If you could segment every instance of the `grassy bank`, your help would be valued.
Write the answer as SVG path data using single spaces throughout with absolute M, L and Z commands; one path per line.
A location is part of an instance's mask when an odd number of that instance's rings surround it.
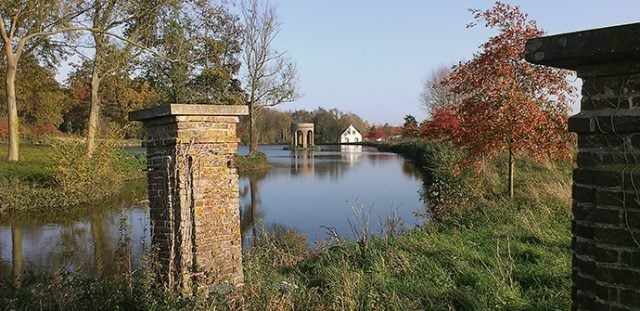
M 93 157 L 89 158 L 85 157 L 84 144 L 77 140 L 57 140 L 51 145 L 21 145 L 21 160 L 17 162 L 6 162 L 6 145 L 0 145 L 0 216 L 11 214 L 48 212 L 67 210 L 100 200 L 104 200 L 119 193 L 123 184 L 129 180 L 142 177 L 143 162 L 139 159 L 125 151 L 114 143 L 107 141 L 100 142 Z
M 249 292 L 258 294 L 245 296 L 250 308 L 268 305 L 276 309 L 287 309 L 293 306 L 300 309 L 372 310 L 567 310 L 570 306 L 570 186 L 570 165 L 566 163 L 550 163 L 540 165 L 524 159 L 518 162 L 516 199 L 506 199 L 506 166 L 501 158 L 486 164 L 479 174 L 473 171 L 452 172 L 454 159 L 460 155 L 448 146 L 413 143 L 385 147 L 415 159 L 433 182 L 451 181 L 457 185 L 441 185 L 439 189 L 459 197 L 443 200 L 438 220 L 423 227 L 400 235 L 366 239 L 360 241 L 338 243 L 322 251 L 303 254 L 298 257 L 293 254 L 282 255 L 279 250 L 295 248 L 278 246 L 259 247 L 244 258 Z M 293 263 L 282 263 L 272 258 L 303 258 Z M 283 294 L 282 283 L 293 289 Z
M 516 198 L 510 201 L 504 196 L 506 167 L 500 159 L 486 164 L 480 174 L 463 171 L 450 173 L 456 153 L 446 147 L 420 143 L 409 143 L 404 145 L 387 147 L 418 160 L 419 165 L 434 179 L 454 178 L 459 185 L 447 190 L 453 193 L 464 189 L 459 198 L 443 201 L 439 218 L 421 228 L 399 234 L 391 233 L 382 237 L 363 237 L 358 241 L 334 240 L 309 250 L 304 237 L 281 226 L 272 228 L 258 237 L 256 246 L 244 253 L 245 286 L 242 290 L 245 310 L 560 310 L 569 309 L 570 297 L 570 166 L 562 163 L 536 164 L 525 159 L 518 162 L 516 178 Z M 17 309 L 30 309 L 44 305 L 54 309 L 84 308 L 169 309 L 234 309 L 235 302 L 216 295 L 208 299 L 179 297 L 167 294 L 149 276 L 148 271 L 129 272 L 116 279 L 93 279 L 85 276 L 61 274 L 51 278 L 26 280 L 20 288 L 0 285 L 0 304 Z
M 270 169 L 270 165 L 267 158 L 266 153 L 258 152 L 254 154 L 244 155 L 235 155 L 235 161 L 238 171 L 240 175 L 245 175 L 253 172 L 260 171 L 265 171 Z

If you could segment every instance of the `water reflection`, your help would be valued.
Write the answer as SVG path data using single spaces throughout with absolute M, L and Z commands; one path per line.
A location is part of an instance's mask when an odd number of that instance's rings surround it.
M 417 224 L 420 220 L 414 217 L 414 212 L 426 209 L 418 191 L 423 187 L 419 175 L 411 163 L 396 155 L 361 146 L 324 146 L 314 151 L 289 151 L 280 146 L 262 146 L 272 166 L 270 171 L 243 176 L 240 180 L 240 210 L 243 247 L 249 247 L 262 226 L 269 228 L 281 225 L 294 229 L 306 235 L 310 243 L 327 238 L 325 227 L 333 227 L 341 236 L 352 237 L 349 222 L 354 218 L 353 207 L 362 207 L 369 212 L 371 232 L 379 233 L 386 217 L 397 215 L 409 226 Z M 62 270 L 81 270 L 100 275 L 108 275 L 121 270 L 136 268 L 148 248 L 150 241 L 148 207 L 140 202 L 146 198 L 146 183 L 140 182 L 126 187 L 127 191 L 113 201 L 97 203 L 94 207 L 70 216 L 59 217 L 53 214 L 40 219 L 22 219 L 0 220 L 0 282 L 5 281 L 19 285 L 25 272 L 48 272 Z
M 315 175 L 315 169 L 314 150 L 296 150 L 292 151 L 291 160 L 291 174 L 294 175 L 302 174 L 303 175 Z
M 22 234 L 22 230 L 17 226 L 12 226 L 11 228 L 12 256 L 11 260 L 12 264 L 12 270 L 11 274 L 12 278 L 12 282 L 16 287 L 20 285 L 24 267 L 23 244 Z
M 125 192 L 121 197 L 102 203 L 96 208 L 81 210 L 72 215 L 54 215 L 42 218 L 29 218 L 7 219 L 0 222 L 0 282 L 8 281 L 19 286 L 25 272 L 34 273 L 81 270 L 98 275 L 111 275 L 120 269 L 133 268 L 144 255 L 149 244 L 148 224 L 149 220 L 148 209 L 143 205 L 137 203 L 144 194 L 140 185 L 130 185 L 128 189 L 138 193 Z
M 370 213 L 371 225 L 371 232 L 381 232 L 381 226 L 387 218 L 396 213 L 411 226 L 418 223 L 413 213 L 426 209 L 419 192 L 421 181 L 412 164 L 395 154 L 380 152 L 374 149 L 361 146 L 322 146 L 320 150 L 282 151 L 277 146 L 263 147 L 273 167 L 267 174 L 243 176 L 241 180 L 241 207 L 243 240 L 246 247 L 256 235 L 256 227 L 269 227 L 275 224 L 283 224 L 307 235 L 311 243 L 326 238 L 326 227 L 333 227 L 340 234 L 346 237 L 352 237 L 348 222 L 354 217 L 354 207 L 362 207 Z
M 260 181 L 266 177 L 267 173 L 265 172 L 255 172 L 247 176 L 248 182 L 241 188 L 240 192 L 241 204 L 240 208 L 241 226 L 241 234 L 244 248 L 250 246 L 251 241 L 255 241 L 258 233 L 257 224 L 261 223 L 262 215 L 262 211 L 258 209 L 260 204 L 259 189 Z
M 341 149 L 341 154 L 343 161 L 350 165 L 354 165 L 358 163 L 361 159 L 363 154 L 362 151 L 363 146 L 351 145 L 345 145 L 340 147 Z

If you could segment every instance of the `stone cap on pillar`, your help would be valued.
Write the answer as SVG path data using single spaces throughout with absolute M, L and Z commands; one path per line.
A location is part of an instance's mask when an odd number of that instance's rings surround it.
M 189 104 L 172 104 L 168 105 L 162 105 L 146 109 L 135 111 L 129 113 L 129 121 L 143 121 L 170 116 L 241 116 L 248 115 L 248 106 L 244 105 L 239 105 Z
M 528 41 L 526 45 L 525 59 L 531 63 L 565 69 L 577 70 L 581 68 L 601 65 L 640 63 L 640 22 L 623 25 L 563 34 L 535 38 Z

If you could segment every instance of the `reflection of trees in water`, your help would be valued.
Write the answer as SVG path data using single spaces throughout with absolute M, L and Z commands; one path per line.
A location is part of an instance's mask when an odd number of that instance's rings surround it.
M 10 250 L 8 244 L 0 246 L 10 251 L 11 262 L 0 262 L 0 278 L 11 278 L 12 283 L 19 284 L 22 276 L 27 270 L 37 273 L 56 271 L 60 269 L 71 271 L 81 271 L 106 275 L 112 275 L 121 269 L 131 268 L 132 251 L 128 229 L 128 219 L 125 212 L 120 219 L 120 236 L 114 236 L 112 230 L 119 227 L 114 221 L 114 215 L 119 215 L 112 210 L 94 210 L 82 221 L 75 221 L 57 225 L 37 225 L 17 223 L 10 226 L 11 235 L 10 239 L 12 244 Z M 26 253 L 25 249 L 31 250 Z
M 399 157 L 395 154 L 378 152 L 377 150 L 356 145 L 337 145 L 330 147 L 322 146 L 323 150 L 319 152 L 315 152 L 312 150 L 300 150 L 292 151 L 291 156 L 291 164 L 290 168 L 292 176 L 301 175 L 314 175 L 321 178 L 330 177 L 332 180 L 336 180 L 343 176 L 347 171 L 361 163 L 363 159 L 367 159 L 372 166 L 376 166 L 381 162 L 395 160 Z
M 105 271 L 106 257 L 108 253 L 110 253 L 108 244 L 108 241 L 106 241 L 108 233 L 104 229 L 103 218 L 104 220 L 104 215 L 101 211 L 96 211 L 90 215 L 90 221 L 91 233 L 93 244 L 93 255 L 95 271 L 101 276 Z
M 313 175 L 321 178 L 328 177 L 335 180 L 342 176 L 347 168 L 341 163 L 341 155 L 339 151 L 330 152 L 322 151 L 317 153 L 312 150 L 302 150 L 300 151 L 292 151 L 291 156 L 291 175 L 296 176 L 308 176 Z
M 371 166 L 376 166 L 382 162 L 383 162 L 396 159 L 400 156 L 391 153 L 373 152 L 367 152 L 365 153 L 367 160 L 373 165 Z
M 22 277 L 24 270 L 24 263 L 23 242 L 22 229 L 18 226 L 12 226 L 11 229 L 12 251 L 12 281 L 14 286 L 18 287 L 21 285 Z
M 255 241 L 257 233 L 256 223 L 263 218 L 263 211 L 259 209 L 260 205 L 259 188 L 260 181 L 266 178 L 267 174 L 267 171 L 260 171 L 256 172 L 253 172 L 247 176 L 250 182 L 239 192 L 242 199 L 247 202 L 240 207 L 240 212 L 241 222 L 240 220 L 242 241 L 246 241 L 248 232 L 251 229 L 252 240 Z
M 422 175 L 421 171 L 416 168 L 416 164 L 409 160 L 405 159 L 403 159 L 402 166 L 402 171 L 405 175 L 405 176 L 413 178 L 417 180 L 422 180 Z

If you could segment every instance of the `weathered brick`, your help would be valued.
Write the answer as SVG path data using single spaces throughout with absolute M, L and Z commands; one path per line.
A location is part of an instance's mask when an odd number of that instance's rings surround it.
M 593 253 L 593 249 L 595 246 L 592 240 L 579 240 L 574 237 L 573 240 L 572 244 L 572 248 L 575 254 L 582 255 L 589 255 Z
M 578 272 L 584 276 L 594 276 L 596 269 L 596 263 L 590 258 L 582 256 L 573 256 L 573 267 L 574 271 Z M 593 286 L 590 287 L 592 288 L 584 289 L 588 291 L 593 291 Z M 573 275 L 579 279 L 582 279 L 582 277 L 577 275 Z
M 572 198 L 577 202 L 591 202 L 593 201 L 596 194 L 596 189 L 594 188 L 583 185 L 578 185 L 574 184 L 572 188 Z
M 623 228 L 603 228 L 595 227 L 594 230 L 594 240 L 601 243 L 613 246 L 628 247 L 632 247 L 637 246 L 629 231 Z
M 623 201 L 622 192 L 618 191 L 612 191 L 601 189 L 596 190 L 596 198 L 595 203 L 599 206 L 614 206 L 621 207 Z
M 636 288 L 640 288 L 640 272 L 624 269 L 604 267 L 598 267 L 596 270 L 596 278 L 600 281 L 612 284 L 622 285 Z
M 601 300 L 605 302 L 617 303 L 619 298 L 618 295 L 618 290 L 620 290 L 616 287 L 597 284 L 596 287 L 596 297 L 600 300 Z
M 593 148 L 605 150 L 608 150 L 612 148 L 618 148 L 623 146 L 624 142 L 624 138 L 618 135 L 602 134 L 595 134 L 591 135 L 579 135 L 578 140 L 578 147 L 582 149 L 583 148 Z
M 596 263 L 618 263 L 620 259 L 619 254 L 617 250 L 600 247 L 597 244 L 592 250 L 592 257 Z
M 586 239 L 593 239 L 594 237 L 594 228 L 590 226 L 587 226 L 583 224 L 573 221 L 572 224 L 572 229 L 574 236 L 579 237 Z
M 621 215 L 621 211 L 613 209 L 606 209 L 589 206 L 582 206 L 577 204 L 573 209 L 574 219 L 580 221 L 586 221 L 594 223 L 613 225 L 620 225 L 622 221 Z M 579 200 L 582 202 L 586 202 L 586 200 Z
M 640 308 L 640 291 L 627 290 L 623 289 L 621 290 L 620 291 L 620 303 L 625 306 L 630 307 L 635 309 Z
M 622 251 L 620 257 L 621 255 L 621 264 L 631 267 L 631 268 L 640 269 L 640 248 L 636 249 L 638 250 L 630 250 Z
M 228 114 L 239 109 L 224 106 L 212 107 L 202 107 L 179 105 L 172 105 L 167 109 L 159 109 L 161 115 L 157 116 L 147 110 L 137 114 L 137 120 L 142 120 L 148 133 L 146 141 L 147 148 L 150 210 L 152 225 L 152 243 L 158 249 L 163 272 L 162 279 L 170 286 L 189 294 L 195 283 L 197 289 L 205 289 L 208 284 L 226 281 L 236 286 L 241 286 L 243 282 L 241 255 L 238 181 L 237 170 L 232 166 L 234 154 L 237 149 L 236 124 L 239 118 Z M 187 111 L 187 115 L 179 114 L 182 110 Z M 198 116 L 199 108 L 204 112 Z M 224 115 L 215 115 L 218 111 Z

